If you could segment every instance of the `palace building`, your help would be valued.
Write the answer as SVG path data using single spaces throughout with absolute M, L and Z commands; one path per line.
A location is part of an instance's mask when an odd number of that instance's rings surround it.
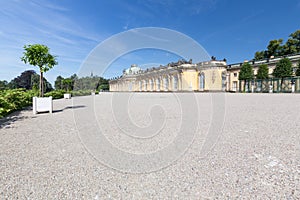
M 241 91 L 241 87 L 245 87 L 245 84 L 238 80 L 240 70 L 243 63 L 231 64 L 227 65 L 226 60 L 220 61 L 214 59 L 209 61 L 197 63 L 192 63 L 192 60 L 189 61 L 181 60 L 175 63 L 169 63 L 169 65 L 150 68 L 143 70 L 134 64 L 128 69 L 124 70 L 122 76 L 110 80 L 109 83 L 110 91 L 146 92 L 162 92 L 173 91 L 171 92 L 180 91 L 201 91 L 199 92 L 210 91 L 237 92 Z M 277 62 L 282 58 L 270 58 L 270 59 L 255 61 L 248 61 L 253 66 L 254 74 L 255 76 L 257 73 L 258 67 L 263 64 L 268 64 L 270 79 Z M 300 59 L 300 54 L 288 56 L 286 57 L 290 59 L 294 68 L 297 68 L 297 63 Z M 251 83 L 256 86 L 252 90 L 258 91 L 260 86 L 260 92 L 263 85 Z M 296 87 L 296 91 L 300 90 L 300 80 L 297 78 Z M 273 87 L 273 80 L 269 80 L 267 84 Z

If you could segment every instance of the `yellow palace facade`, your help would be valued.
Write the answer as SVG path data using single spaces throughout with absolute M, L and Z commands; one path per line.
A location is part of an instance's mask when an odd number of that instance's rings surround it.
M 128 69 L 123 71 L 123 75 L 118 78 L 110 80 L 109 84 L 110 88 L 110 91 L 129 91 L 138 92 L 147 91 L 151 92 L 174 91 L 226 91 L 226 68 L 227 66 L 225 61 L 210 61 L 193 64 L 190 60 L 189 62 L 180 60 L 176 63 L 170 63 L 166 66 L 162 66 L 155 68 L 151 68 L 144 70 L 140 69 L 137 65 L 133 65 Z
M 169 63 L 169 65 L 150 68 L 143 70 L 136 65 L 132 65 L 129 69 L 124 70 L 122 76 L 110 80 L 109 83 L 110 91 L 139 92 L 165 92 L 169 91 L 173 92 L 194 91 L 207 92 L 214 91 L 241 92 L 245 86 L 243 82 L 238 79 L 240 70 L 243 63 L 239 63 L 227 65 L 226 61 L 211 60 L 206 62 L 194 63 L 191 60 L 189 61 L 180 60 L 175 63 Z M 255 76 L 260 65 L 265 64 L 269 67 L 269 76 L 271 80 L 267 83 L 267 87 L 274 87 L 274 81 L 272 78 L 272 74 L 277 62 L 281 59 L 281 57 L 255 61 L 249 61 L 253 68 L 254 74 Z M 300 54 L 287 56 L 291 62 L 295 72 L 300 60 Z M 252 83 L 252 92 L 261 92 L 261 86 L 256 83 Z M 300 77 L 291 77 L 292 79 L 296 79 L 296 92 L 300 92 Z M 286 80 L 285 83 L 286 87 L 291 89 L 292 85 L 291 81 Z

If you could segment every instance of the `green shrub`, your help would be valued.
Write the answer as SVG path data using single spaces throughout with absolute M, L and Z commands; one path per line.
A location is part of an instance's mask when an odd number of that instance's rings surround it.
M 38 96 L 38 91 L 36 90 L 30 90 L 26 91 L 25 89 L 10 89 L 8 90 L 0 90 L 0 118 L 1 118 L 13 112 L 14 111 L 19 110 L 25 107 L 32 105 L 32 99 L 34 96 Z M 63 98 L 66 91 L 62 90 L 54 90 L 50 92 L 49 92 L 44 95 L 46 97 L 52 96 L 54 100 L 55 99 Z M 83 96 L 90 95 L 92 91 L 88 90 L 81 90 L 77 91 L 73 91 L 71 92 L 72 96 Z
M 23 108 L 32 104 L 32 97 L 35 96 L 36 96 L 36 92 L 32 91 L 33 90 L 27 91 L 24 89 L 12 89 L 10 90 L 4 90 L 0 91 L 0 118 L 5 116 L 14 111 L 19 110 Z
M 72 96 L 84 96 L 91 95 L 91 91 L 89 90 L 80 90 L 76 91 L 73 91 L 71 92 Z
M 46 97 L 50 97 L 51 95 L 53 99 L 58 99 L 63 98 L 65 93 L 67 92 L 63 90 L 54 90 L 50 92 L 49 92 L 44 95 Z

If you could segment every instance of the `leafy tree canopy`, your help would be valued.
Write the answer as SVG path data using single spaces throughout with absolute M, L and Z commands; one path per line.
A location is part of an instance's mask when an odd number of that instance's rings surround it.
M 299 61 L 297 66 L 296 75 L 296 76 L 300 76 L 300 61 Z
M 254 78 L 254 74 L 253 69 L 251 65 L 249 63 L 245 62 L 242 66 L 240 70 L 239 76 L 239 80 L 252 80 Z
M 290 34 L 285 44 L 283 44 L 283 39 L 277 39 L 269 41 L 269 43 L 266 50 L 260 51 L 255 52 L 254 58 L 255 60 L 259 60 L 269 58 L 272 56 L 276 57 L 280 56 L 284 56 L 286 55 L 300 53 L 300 30 L 298 30 L 293 33 Z
M 269 76 L 269 70 L 267 65 L 265 64 L 263 64 L 259 66 L 256 77 L 258 79 L 267 79 Z
M 39 44 L 35 44 L 33 45 L 25 45 L 24 48 L 23 56 L 21 59 L 25 64 L 29 63 L 31 65 L 39 67 L 40 71 L 40 96 L 43 97 L 44 91 L 43 77 L 43 73 L 54 67 L 54 66 L 58 64 L 56 60 L 56 57 L 52 55 L 49 53 L 49 49 L 47 46 Z
M 277 78 L 282 78 L 292 76 L 293 72 L 292 64 L 290 60 L 288 58 L 284 58 L 280 60 L 276 65 L 276 67 L 273 72 L 273 76 Z
M 24 54 L 22 58 L 21 59 L 25 64 L 29 63 L 30 65 L 37 66 L 39 67 L 41 72 L 46 72 L 53 67 L 58 64 L 56 60 L 56 57 L 52 55 L 49 53 L 49 49 L 47 46 L 39 44 L 35 44 L 33 45 L 26 45 L 24 46 L 24 50 L 25 50 L 23 54 Z

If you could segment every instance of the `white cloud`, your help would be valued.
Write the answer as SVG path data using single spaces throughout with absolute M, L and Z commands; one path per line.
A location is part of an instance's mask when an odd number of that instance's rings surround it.
M 0 72 L 0 80 L 4 79 L 8 80 L 20 74 L 13 73 L 23 68 L 25 70 L 31 66 L 20 63 L 20 58 L 22 55 L 24 45 L 27 44 L 40 43 L 49 46 L 51 53 L 58 55 L 58 59 L 59 65 L 54 68 L 53 71 L 46 74 L 50 74 L 52 78 L 57 76 L 53 73 L 58 73 L 63 71 L 64 74 L 72 74 L 78 71 L 81 63 L 85 57 L 104 37 L 98 33 L 92 32 L 79 24 L 68 16 L 68 8 L 57 5 L 48 0 L 34 0 L 30 1 L 0 1 L 0 22 L 1 26 L 0 35 L 0 47 L 1 51 Z M 7 68 L 10 68 L 11 73 L 8 72 Z M 51 82 L 55 81 L 50 79 Z

